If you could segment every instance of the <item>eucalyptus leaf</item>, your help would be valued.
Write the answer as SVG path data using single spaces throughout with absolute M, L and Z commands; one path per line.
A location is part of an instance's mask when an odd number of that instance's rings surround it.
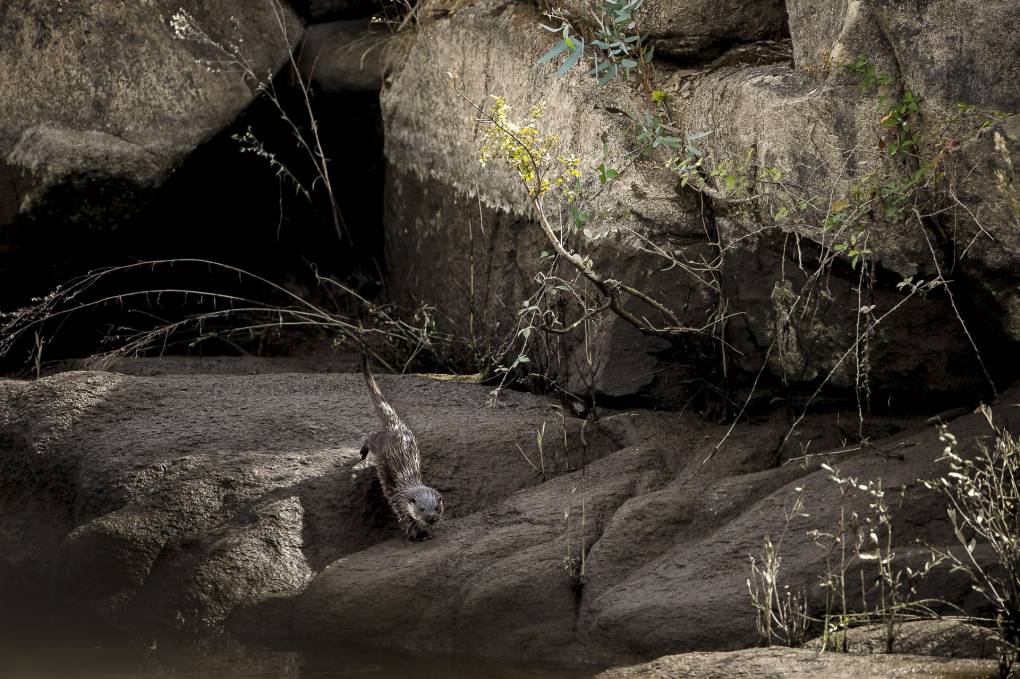
M 557 69 L 556 74 L 558 76 L 562 76 L 571 68 L 578 63 L 584 51 L 584 43 L 578 40 L 581 44 L 575 48 L 566 61 Z
M 540 65 L 551 60 L 564 51 L 568 49 L 568 47 L 565 41 L 561 40 L 552 48 L 543 55 L 536 63 Z

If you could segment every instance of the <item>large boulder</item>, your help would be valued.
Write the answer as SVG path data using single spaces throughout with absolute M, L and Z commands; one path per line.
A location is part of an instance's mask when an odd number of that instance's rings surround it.
M 266 79 L 282 65 L 304 30 L 289 5 L 272 0 L 264 2 L 189 0 L 161 0 L 145 3 L 124 3 L 107 0 L 67 3 L 32 0 L 5 4 L 0 11 L 0 90 L 18 93 L 0 100 L 0 228 L 0 245 L 21 239 L 26 229 L 8 226 L 13 222 L 41 222 L 48 233 L 66 221 L 76 229 L 120 224 L 141 206 L 150 191 L 161 184 L 191 151 L 226 127 L 256 97 L 256 83 L 229 61 L 236 47 L 255 77 Z M 175 36 L 174 16 L 184 11 L 222 50 Z
M 448 512 L 435 539 L 413 545 L 400 536 L 373 480 L 371 465 L 359 461 L 359 443 L 376 425 L 359 375 L 183 375 L 140 377 L 74 371 L 33 382 L 0 381 L 0 603 L 27 608 L 59 603 L 67 617 L 163 634 L 226 627 L 243 639 L 332 648 L 341 642 L 412 651 L 465 653 L 504 658 L 604 664 L 639 661 L 674 652 L 732 649 L 755 643 L 754 615 L 747 596 L 748 555 L 760 553 L 763 537 L 784 534 L 782 580 L 806 587 L 813 607 L 819 606 L 818 577 L 825 572 L 826 551 L 807 538 L 808 529 L 831 530 L 842 511 L 868 511 L 866 495 L 840 502 L 840 490 L 817 465 L 823 459 L 859 480 L 882 478 L 887 488 L 904 486 L 906 497 L 894 518 L 898 550 L 908 559 L 917 539 L 939 545 L 953 542 L 943 503 L 916 482 L 940 474 L 941 444 L 931 429 L 873 438 L 863 454 L 847 455 L 838 415 L 806 419 L 796 436 L 785 437 L 789 421 L 780 413 L 759 425 L 740 425 L 731 432 L 690 415 L 648 412 L 605 413 L 597 425 L 566 418 L 538 397 L 507 393 L 497 409 L 486 408 L 487 388 L 417 377 L 379 377 L 382 388 L 415 431 L 425 457 L 425 478 L 445 493 Z M 960 576 L 938 571 L 920 589 L 966 604 L 969 587 Z M 989 434 L 983 416 L 969 415 L 951 424 L 963 448 Z M 997 410 L 998 425 L 1018 428 L 1016 408 Z M 786 519 L 797 495 L 805 502 L 803 512 Z M 855 577 L 846 594 L 859 601 Z
M 737 430 L 719 453 L 710 454 L 726 430 L 701 424 L 695 418 L 645 417 L 630 422 L 629 446 L 588 466 L 452 522 L 445 534 L 412 553 L 394 543 L 378 544 L 328 567 L 296 599 L 288 619 L 294 640 L 323 642 L 356 636 L 412 651 L 474 652 L 495 657 L 616 663 L 674 652 L 739 648 L 755 643 L 754 617 L 748 598 L 749 555 L 761 553 L 763 537 L 784 535 L 782 578 L 793 587 L 806 587 L 816 613 L 821 605 L 818 578 L 825 573 L 826 550 L 807 538 L 808 529 L 833 530 L 841 510 L 867 512 L 866 496 L 839 502 L 840 492 L 825 470 L 793 464 L 775 467 L 774 435 L 781 438 L 785 422 Z M 938 474 L 941 446 L 932 430 L 878 441 L 875 450 L 905 450 L 902 459 L 864 455 L 834 463 L 845 474 L 862 480 L 882 478 L 889 488 L 904 486 L 908 496 L 894 518 L 899 548 L 909 553 L 917 539 L 940 545 L 952 540 L 940 498 L 925 494 L 917 480 Z M 970 587 L 946 569 L 932 575 L 920 590 L 964 602 Z M 987 432 L 987 424 L 977 415 L 954 423 L 954 430 L 968 446 Z M 804 499 L 803 516 L 785 519 L 798 495 Z M 857 583 L 848 583 L 848 598 L 860 599 Z M 999 424 L 1018 425 L 1015 415 Z M 819 434 L 816 444 L 835 440 Z M 242 619 L 243 630 L 256 628 Z
M 626 647 L 666 623 L 666 617 L 647 607 L 661 592 L 634 592 L 633 580 L 670 545 L 678 546 L 711 529 L 699 526 L 699 519 L 713 514 L 717 526 L 798 473 L 792 469 L 764 476 L 738 477 L 743 470 L 760 468 L 768 457 L 766 438 L 742 431 L 734 442 L 742 454 L 722 455 L 704 468 L 690 486 L 686 483 L 723 430 L 706 427 L 695 419 L 662 415 L 629 423 L 638 430 L 625 448 L 590 465 L 456 521 L 440 537 L 413 551 L 392 542 L 348 556 L 324 571 L 297 597 L 288 620 L 294 638 L 322 643 L 335 639 L 360 637 L 368 642 L 411 651 L 470 652 L 496 658 L 540 660 L 557 663 L 580 663 L 642 657 Z M 628 591 L 634 606 L 651 611 L 648 617 L 635 616 L 597 641 L 589 637 L 593 619 L 588 609 L 614 587 Z M 668 632 L 672 644 L 721 643 L 736 621 L 720 619 L 709 642 L 707 635 L 681 642 L 691 633 L 691 625 Z M 664 492 L 672 494 L 659 511 L 634 512 L 631 505 L 660 499 Z M 679 590 L 669 605 L 696 594 L 695 589 Z M 629 544 L 621 545 L 615 526 L 623 521 Z M 673 647 L 658 636 L 650 646 Z M 686 615 L 681 605 L 667 621 Z
M 145 622 L 161 629 L 177 626 L 197 628 L 222 622 L 238 605 L 301 589 L 314 573 L 343 555 L 399 535 L 374 480 L 372 465 L 360 462 L 360 443 L 377 425 L 361 376 L 268 375 L 253 377 L 182 375 L 144 378 L 108 373 L 70 372 L 32 382 L 0 381 L 0 505 L 6 518 L 0 523 L 1 598 L 13 597 L 22 583 L 40 597 L 49 591 L 71 609 L 119 628 Z M 507 394 L 498 410 L 485 409 L 487 390 L 471 385 L 379 376 L 380 385 L 416 433 L 425 457 L 425 478 L 444 493 L 447 518 L 471 514 L 495 500 L 568 470 L 615 447 L 593 427 L 580 445 L 577 420 L 562 420 L 542 399 Z M 533 453 L 535 436 L 547 424 L 543 456 Z M 529 452 L 533 468 L 517 445 Z
M 932 237 L 940 254 L 944 249 L 951 264 L 959 260 L 953 276 L 967 283 L 966 292 L 978 324 L 983 319 L 1013 341 L 1020 339 L 1020 303 L 1017 274 L 1020 251 L 1020 187 L 1015 168 L 1020 159 L 1020 95 L 1012 84 L 1020 77 L 1020 47 L 1015 39 L 1015 28 L 1020 22 L 1020 6 L 984 0 L 939 0 L 921 5 L 895 0 L 870 3 L 833 1 L 789 0 L 788 6 L 795 61 L 800 71 L 812 74 L 813 86 L 842 93 L 848 99 L 860 83 L 844 71 L 845 66 L 863 56 L 875 73 L 893 78 L 892 101 L 908 90 L 917 97 L 921 124 L 938 133 L 920 151 L 921 160 L 938 158 L 947 178 L 940 201 L 934 203 Z M 962 115 L 957 108 L 960 103 L 976 107 L 977 114 Z M 930 260 L 915 256 L 917 265 Z
M 488 108 L 494 96 L 505 96 L 517 117 L 542 100 L 547 105 L 541 120 L 542 134 L 559 136 L 562 153 L 579 155 L 588 178 L 593 177 L 604 146 L 613 158 L 627 153 L 629 120 L 624 110 L 633 95 L 617 84 L 603 89 L 577 73 L 555 79 L 551 67 L 535 68 L 535 61 L 551 45 L 547 34 L 537 26 L 542 16 L 524 4 L 488 1 L 460 9 L 454 16 L 434 21 L 419 38 L 391 43 L 390 68 L 393 74 L 381 94 L 387 155 L 386 253 L 395 291 L 407 305 L 424 303 L 435 308 L 439 327 L 482 348 L 481 355 L 494 353 L 510 334 L 517 332 L 521 302 L 535 291 L 535 275 L 547 268 L 540 253 L 551 248 L 535 224 L 520 180 L 501 163 L 479 164 L 480 138 L 476 111 L 450 88 L 449 73 L 453 73 L 468 99 Z M 675 198 L 672 176 L 654 162 L 637 162 L 626 180 L 608 185 L 588 208 L 601 216 L 581 237 L 606 275 L 624 279 L 635 275 L 642 284 L 653 277 L 655 291 L 686 302 L 677 312 L 692 328 L 705 325 L 716 308 L 714 295 L 705 288 L 691 285 L 691 277 L 679 269 L 663 272 L 664 261 L 637 248 L 639 235 L 691 246 L 693 258 L 705 236 L 700 218 Z M 675 401 L 679 398 L 657 356 L 664 351 L 664 341 L 606 327 L 605 338 L 625 336 L 628 350 L 653 378 L 603 380 L 599 386 L 612 395 L 627 396 L 643 390 Z M 571 355 L 578 342 L 565 337 L 560 358 L 531 357 L 540 364 L 558 364 L 559 377 L 566 377 L 572 390 L 582 389 L 585 377 L 575 366 L 585 361 Z M 607 365 L 621 353 L 618 345 L 600 338 L 589 345 L 597 364 Z M 568 266 L 555 271 L 573 279 Z
M 772 433 L 781 435 L 782 423 L 737 430 L 727 446 L 706 462 L 724 430 L 686 418 L 645 419 L 627 447 L 588 466 L 452 522 L 442 536 L 413 551 L 392 542 L 370 547 L 326 568 L 296 599 L 288 619 L 294 640 L 325 642 L 359 636 L 368 642 L 411 651 L 473 652 L 495 657 L 615 663 L 675 652 L 740 648 L 756 643 L 754 617 L 748 597 L 749 555 L 760 554 L 764 536 L 782 536 L 782 582 L 806 589 L 816 614 L 822 605 L 819 579 L 825 572 L 826 550 L 807 537 L 808 529 L 833 530 L 842 511 L 867 513 L 868 496 L 840 500 L 840 491 L 825 469 L 791 464 L 773 468 Z M 938 474 L 941 446 L 932 430 L 877 441 L 876 450 L 905 451 L 900 458 L 870 454 L 829 462 L 859 480 L 882 478 L 887 488 L 905 487 L 906 499 L 894 517 L 898 549 L 909 554 L 916 540 L 942 545 L 952 540 L 942 500 L 925 492 L 917 480 Z M 970 586 L 946 569 L 931 574 L 920 590 L 964 602 Z M 969 447 L 989 430 L 980 415 L 954 422 L 954 430 Z M 804 501 L 802 514 L 786 520 L 798 494 Z M 860 600 L 859 584 L 847 582 L 847 597 Z M 1012 415 L 1000 424 L 1020 424 Z
M 731 309 L 743 312 L 732 320 L 734 343 L 743 354 L 735 361 L 748 371 L 755 370 L 766 353 L 772 372 L 791 382 L 813 381 L 827 375 L 834 386 L 852 387 L 860 378 L 856 368 L 882 365 L 882 373 L 866 376 L 881 390 L 893 383 L 921 385 L 932 395 L 976 388 L 985 381 L 962 325 L 985 339 L 1002 315 L 982 313 L 981 298 L 955 285 L 957 310 L 939 292 L 909 300 L 900 280 L 931 281 L 945 261 L 938 233 L 882 218 L 872 209 L 859 225 L 825 225 L 839 199 L 848 203 L 866 176 L 898 176 L 904 171 L 880 151 L 884 133 L 876 93 L 862 94 L 858 82 L 818 83 L 802 70 L 773 65 L 756 67 L 729 67 L 680 78 L 667 85 L 674 117 L 683 130 L 711 133 L 700 143 L 710 164 L 749 184 L 741 190 L 714 192 L 712 203 L 718 236 L 728 251 L 720 274 Z M 861 279 L 861 271 L 840 260 L 822 266 L 821 259 L 866 227 L 873 272 Z M 866 342 L 869 356 L 859 362 L 851 349 Z M 894 403 L 910 392 L 892 387 Z M 801 216 L 777 219 L 781 209 Z M 990 339 L 987 351 L 998 351 Z M 774 176 L 760 168 L 774 169 Z
M 838 67 L 862 55 L 868 57 L 880 72 L 903 79 L 903 84 L 921 97 L 929 106 L 960 101 L 1014 112 L 1020 109 L 1020 94 L 1009 84 L 1020 77 L 1020 49 L 1013 38 L 1020 11 L 1014 4 L 975 0 L 934 0 L 923 7 L 901 0 L 882 0 L 872 3 L 849 3 L 838 0 L 787 0 L 795 60 L 799 68 L 811 68 L 824 78 L 840 78 Z
M 768 369 L 757 383 L 760 394 L 775 395 L 769 388 L 812 389 L 823 379 L 846 394 L 855 389 L 884 403 L 900 403 L 922 387 L 936 398 L 951 398 L 990 389 L 970 340 L 974 338 L 993 377 L 1007 383 L 1014 373 L 1002 327 L 1010 325 L 1010 297 L 982 295 L 983 285 L 1006 291 L 1011 282 L 975 272 L 982 284 L 954 280 L 954 300 L 941 291 L 913 294 L 901 281 L 932 281 L 940 263 L 947 278 L 951 270 L 944 230 L 906 229 L 885 218 L 867 218 L 870 269 L 864 280 L 846 255 L 828 258 L 852 230 L 824 226 L 825 218 L 864 176 L 900 176 L 902 165 L 879 152 L 884 134 L 876 92 L 861 93 L 860 83 L 842 74 L 831 83 L 789 63 L 686 69 L 656 63 L 656 70 L 677 135 L 710 133 L 699 142 L 707 171 L 730 172 L 736 191 L 715 177 L 701 196 L 679 186 L 679 176 L 662 168 L 668 155 L 634 159 L 621 179 L 606 186 L 584 207 L 595 217 L 571 241 L 605 277 L 633 283 L 673 309 L 686 327 L 707 329 L 672 342 L 642 335 L 611 315 L 592 337 L 554 337 L 531 356 L 573 392 L 594 388 L 611 397 L 641 396 L 682 405 L 724 371 L 732 385 L 753 383 L 764 361 Z M 469 100 L 487 107 L 493 96 L 504 96 L 517 115 L 544 100 L 541 132 L 559 137 L 562 152 L 577 154 L 591 185 L 602 158 L 621 158 L 635 149 L 635 125 L 627 113 L 641 110 L 645 93 L 617 82 L 600 88 L 578 68 L 556 78 L 555 65 L 535 63 L 558 39 L 537 27 L 543 18 L 528 6 L 497 0 L 486 0 L 431 22 L 420 36 L 395 42 L 382 95 L 387 161 L 386 249 L 395 291 L 404 303 L 434 306 L 439 327 L 478 346 L 498 349 L 519 328 L 521 304 L 537 291 L 537 275 L 575 276 L 568 265 L 541 258 L 550 248 L 537 228 L 522 183 L 506 165 L 477 162 L 482 136 L 477 112 L 448 86 L 450 72 Z M 549 198 L 544 201 L 554 223 L 571 223 L 566 207 Z M 1015 253 L 1008 233 L 984 246 Z M 631 299 L 630 312 L 657 320 L 652 308 Z M 983 263 L 1012 262 L 1011 255 L 987 256 Z M 555 311 L 569 303 L 554 296 L 546 304 Z M 1001 125 L 1005 146 L 1012 148 L 1006 122 Z M 967 257 L 984 257 L 975 243 Z M 782 171 L 778 183 L 765 169 Z M 617 373 L 626 355 L 627 375 Z M 995 143 L 989 130 L 980 143 Z M 797 212 L 802 200 L 813 207 Z

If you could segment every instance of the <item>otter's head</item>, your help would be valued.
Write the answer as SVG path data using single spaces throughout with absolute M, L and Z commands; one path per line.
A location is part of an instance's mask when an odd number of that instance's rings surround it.
M 443 513 L 443 500 L 441 494 L 434 489 L 426 486 L 417 486 L 407 491 L 405 498 L 408 514 L 420 529 L 426 529 L 437 522 Z

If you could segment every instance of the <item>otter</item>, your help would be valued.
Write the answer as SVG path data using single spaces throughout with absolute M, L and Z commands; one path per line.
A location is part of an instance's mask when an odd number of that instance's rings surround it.
M 363 461 L 370 451 L 375 457 L 377 474 L 384 496 L 410 541 L 421 541 L 432 537 L 432 529 L 443 513 L 443 498 L 439 492 L 423 483 L 421 471 L 421 458 L 416 441 L 411 431 L 400 419 L 393 408 L 385 400 L 368 366 L 367 361 L 363 361 L 362 371 L 383 429 L 368 436 L 362 446 L 360 453 Z

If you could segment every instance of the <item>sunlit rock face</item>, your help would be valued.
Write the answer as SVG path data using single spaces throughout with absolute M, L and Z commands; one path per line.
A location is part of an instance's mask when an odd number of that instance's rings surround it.
M 1015 112 L 1015 95 L 1000 85 L 1020 66 L 1014 48 L 998 49 L 1017 10 L 997 4 L 989 10 L 998 25 L 983 32 L 984 19 L 967 19 L 988 57 L 971 66 L 973 51 L 901 49 L 890 42 L 909 42 L 908 26 L 924 27 L 923 40 L 936 43 L 955 24 L 908 18 L 908 10 L 892 4 L 790 2 L 791 39 L 767 43 L 767 59 L 744 44 L 764 35 L 738 35 L 692 62 L 656 61 L 655 71 L 676 136 L 695 135 L 711 167 L 726 167 L 741 190 L 697 195 L 662 167 L 666 156 L 639 159 L 584 207 L 597 217 L 571 238 L 607 278 L 631 282 L 669 304 L 688 328 L 712 328 L 674 343 L 641 335 L 610 315 L 597 336 L 555 338 L 532 355 L 574 393 L 596 382 L 605 396 L 682 403 L 724 371 L 731 383 L 751 384 L 764 362 L 759 394 L 774 386 L 811 391 L 821 380 L 845 394 L 867 381 L 877 403 L 906 405 L 919 388 L 936 400 L 991 393 L 970 338 L 1001 387 L 1016 375 L 1009 356 L 1017 339 L 1016 299 L 1018 191 L 1015 177 L 1017 118 L 1000 118 L 967 139 L 940 140 L 954 152 L 941 155 L 935 140 L 918 153 L 955 171 L 952 195 L 966 196 L 973 215 L 932 202 L 917 207 L 938 214 L 908 225 L 876 208 L 861 211 L 856 229 L 867 229 L 871 269 L 861 293 L 860 271 L 845 255 L 820 264 L 839 244 L 850 250 L 848 227 L 834 229 L 825 221 L 872 177 L 908 177 L 913 170 L 888 152 L 882 107 L 889 97 L 843 68 L 851 56 L 865 55 L 874 73 L 888 74 L 897 94 L 909 89 L 920 97 L 919 118 L 936 122 L 973 88 L 972 103 Z M 525 5 L 492 0 L 458 8 L 452 15 L 429 22 L 422 37 L 394 40 L 382 98 L 387 160 L 386 245 L 395 291 L 405 303 L 434 305 L 438 327 L 482 345 L 498 345 L 519 328 L 521 303 L 536 291 L 536 274 L 548 273 L 547 244 L 514 172 L 498 163 L 478 164 L 482 130 L 477 111 L 450 87 L 450 73 L 467 98 L 487 108 L 495 95 L 505 97 L 517 116 L 543 100 L 542 133 L 559 136 L 562 150 L 579 156 L 589 179 L 604 158 L 620 158 L 635 147 L 636 127 L 628 112 L 640 110 L 647 95 L 636 83 L 599 86 L 579 68 L 557 78 L 555 64 L 536 64 L 559 37 L 538 27 L 551 21 Z M 908 283 L 932 281 L 940 273 L 953 284 L 955 310 L 944 289 L 912 295 Z M 567 209 L 546 198 L 554 223 L 572 223 Z M 656 32 L 664 15 L 650 2 L 646 13 Z M 769 25 L 769 3 L 758 3 L 762 16 L 748 27 Z M 658 319 L 650 307 L 631 299 L 632 312 Z M 626 378 L 614 373 L 623 355 L 629 356 Z M 949 73 L 973 73 L 966 88 Z M 725 329 L 711 323 L 725 315 Z

